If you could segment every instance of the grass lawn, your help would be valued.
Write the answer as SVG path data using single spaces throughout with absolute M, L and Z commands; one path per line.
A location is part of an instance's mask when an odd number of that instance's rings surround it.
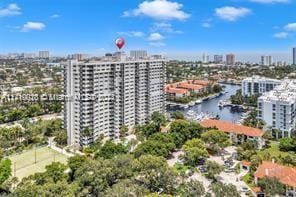
M 253 178 L 251 176 L 249 172 L 242 177 L 242 178 L 245 183 L 250 187 L 254 187 L 253 180 Z
M 174 167 L 174 171 L 175 169 L 177 173 L 181 174 L 185 174 L 187 170 L 188 170 L 191 168 L 185 165 L 180 163 L 176 163 L 173 167 Z
M 271 141 L 269 145 L 270 147 L 264 150 L 256 152 L 258 153 L 258 155 L 262 156 L 266 155 L 270 155 L 270 157 L 273 157 L 278 158 L 279 156 L 284 157 L 291 154 L 292 153 L 284 152 L 280 151 L 279 146 L 279 144 L 277 142 Z
M 36 164 L 35 161 L 35 149 L 32 149 L 28 151 L 24 152 L 20 154 L 16 154 L 9 157 L 12 163 L 12 176 L 16 176 L 17 177 L 19 181 L 23 178 L 38 172 L 43 172 L 45 171 L 45 167 L 55 161 L 56 162 L 60 162 L 66 164 L 67 162 L 67 156 L 62 154 L 47 147 L 43 147 L 41 148 L 37 148 L 36 151 Z

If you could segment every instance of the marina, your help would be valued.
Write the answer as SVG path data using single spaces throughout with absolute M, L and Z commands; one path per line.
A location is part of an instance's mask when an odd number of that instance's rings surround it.
M 173 106 L 174 103 L 170 103 L 168 112 L 179 111 L 183 112 L 185 116 L 189 119 L 198 121 L 206 118 L 210 118 L 219 119 L 236 123 L 240 123 L 244 120 L 241 118 L 246 118 L 247 116 L 245 112 L 247 110 L 241 106 L 233 105 L 229 102 L 231 95 L 234 95 L 238 89 L 242 88 L 240 85 L 228 84 L 221 83 L 224 87 L 224 91 L 220 93 L 213 95 L 207 97 L 202 99 L 197 102 L 188 104 L 176 104 Z M 220 105 L 223 104 L 223 107 Z

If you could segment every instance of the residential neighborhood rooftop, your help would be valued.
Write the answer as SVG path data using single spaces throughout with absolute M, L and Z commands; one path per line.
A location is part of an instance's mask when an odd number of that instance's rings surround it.
M 242 125 L 234 124 L 230 122 L 218 120 L 210 119 L 206 119 L 200 122 L 200 123 L 202 126 L 210 128 L 211 127 L 215 127 L 221 131 L 229 133 L 243 134 L 244 135 L 252 137 L 262 137 L 264 133 L 261 129 L 259 129 Z
M 258 167 L 256 172 L 255 172 L 254 176 L 258 178 L 269 177 L 273 177 L 277 178 L 280 182 L 286 185 L 288 185 L 292 187 L 296 187 L 296 168 L 285 166 L 268 161 L 263 161 L 263 163 Z

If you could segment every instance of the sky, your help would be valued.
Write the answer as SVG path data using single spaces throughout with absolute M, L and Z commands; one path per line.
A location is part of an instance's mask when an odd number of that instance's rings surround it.
M 114 42 L 117 37 L 124 37 L 126 44 L 123 50 L 128 51 L 132 49 L 144 49 L 152 53 L 160 53 L 172 58 L 189 59 L 200 58 L 202 53 L 215 54 L 235 53 L 241 60 L 250 61 L 259 59 L 261 55 L 273 55 L 275 59 L 291 61 L 291 48 L 296 46 L 296 0 L 145 0 L 38 0 L 0 0 L 0 54 L 11 52 L 36 52 L 40 50 L 47 50 L 56 55 L 64 55 L 74 53 L 101 54 L 117 50 Z

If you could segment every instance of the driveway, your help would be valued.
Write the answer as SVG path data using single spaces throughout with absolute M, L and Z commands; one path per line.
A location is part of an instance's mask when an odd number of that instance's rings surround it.
M 168 159 L 167 162 L 170 167 L 175 166 L 173 165 L 181 160 L 179 160 L 179 156 L 180 156 L 184 154 L 182 150 L 177 150 L 179 151 L 175 151 L 171 154 L 172 158 Z
M 235 186 L 236 186 L 237 190 L 239 191 L 244 187 L 246 187 L 250 189 L 246 183 L 239 179 L 240 175 L 237 174 L 233 172 L 231 173 L 221 172 L 219 176 L 221 177 L 221 182 L 227 184 L 231 184 Z M 240 193 L 241 196 L 248 196 L 244 193 Z
M 207 179 L 206 177 L 199 173 L 195 172 L 190 178 L 192 180 L 200 181 L 203 185 L 204 187 L 206 192 L 210 190 L 211 180 Z

